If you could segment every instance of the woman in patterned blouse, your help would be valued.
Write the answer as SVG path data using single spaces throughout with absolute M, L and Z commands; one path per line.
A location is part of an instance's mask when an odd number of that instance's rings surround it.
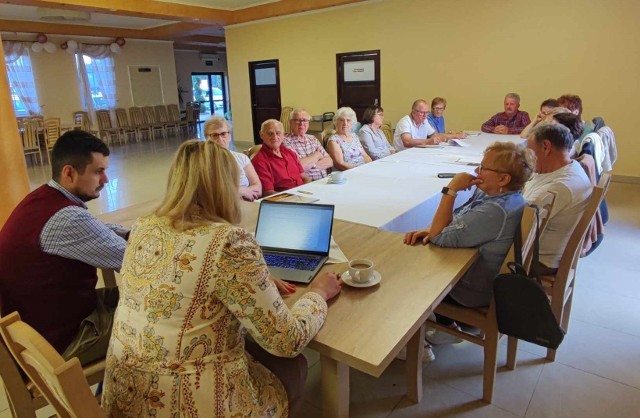
M 300 353 L 322 326 L 327 313 L 327 301 L 340 291 L 340 280 L 336 274 L 326 273 L 315 280 L 290 310 L 283 301 L 265 263 L 259 246 L 252 235 L 236 225 L 241 215 L 237 181 L 239 168 L 230 152 L 212 142 L 187 141 L 180 148 L 170 171 L 166 196 L 158 209 L 152 214 L 138 220 L 132 229 L 122 268 L 121 297 L 115 316 L 104 383 L 103 404 L 108 414 L 136 417 L 220 417 L 224 416 L 287 417 L 295 403 L 301 401 L 306 375 L 306 362 Z M 245 349 L 246 332 L 265 350 L 289 363 L 285 370 L 298 375 L 295 382 L 280 377 L 282 367 L 259 363 Z M 270 358 L 269 354 L 261 350 L 260 358 Z
M 336 111 L 333 120 L 336 131 L 328 140 L 327 150 L 333 161 L 336 169 L 343 171 L 372 161 L 370 157 L 365 151 L 361 144 L 357 135 L 350 131 L 357 121 L 355 113 L 350 107 L 342 107 Z

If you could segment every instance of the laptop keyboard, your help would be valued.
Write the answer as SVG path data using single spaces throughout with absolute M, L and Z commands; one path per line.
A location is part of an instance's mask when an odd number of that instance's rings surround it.
M 300 270 L 313 271 L 320 262 L 322 258 L 321 256 L 297 256 L 277 254 L 264 254 L 264 258 L 268 266 Z

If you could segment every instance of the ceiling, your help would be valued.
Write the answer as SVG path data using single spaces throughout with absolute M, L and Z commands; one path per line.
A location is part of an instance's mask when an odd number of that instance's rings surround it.
M 196 50 L 205 53 L 226 53 L 224 27 L 229 25 L 254 21 L 361 2 L 366 0 L 185 0 L 181 1 L 161 0 L 0 0 L 0 23 L 3 39 L 10 38 L 12 34 L 37 33 L 42 32 L 49 35 L 88 36 L 112 38 L 147 39 L 173 41 L 175 49 Z M 67 15 L 65 20 L 40 20 L 44 7 L 46 14 L 60 16 Z M 83 14 L 90 20 L 73 20 Z M 76 11 L 74 15 L 64 11 Z

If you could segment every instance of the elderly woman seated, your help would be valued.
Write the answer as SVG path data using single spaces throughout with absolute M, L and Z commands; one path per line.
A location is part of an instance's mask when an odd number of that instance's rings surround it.
M 115 316 L 105 372 L 103 403 L 107 415 L 121 417 L 231 417 L 278 417 L 297 416 L 294 408 L 303 401 L 307 364 L 301 352 L 322 326 L 327 314 L 327 301 L 340 291 L 341 283 L 337 274 L 327 272 L 317 277 L 289 309 L 277 290 L 282 286 L 270 274 L 258 244 L 252 234 L 238 226 L 242 213 L 237 184 L 238 168 L 230 152 L 210 142 L 191 140 L 181 145 L 170 170 L 166 195 L 156 211 L 137 220 L 132 230 L 122 267 L 121 298 Z M 254 343 L 244 340 L 247 332 L 253 337 Z
M 231 152 L 239 166 L 239 191 L 240 195 L 244 200 L 251 201 L 261 197 L 262 193 L 262 186 L 259 178 L 249 158 L 245 154 L 234 151 Z M 216 143 L 226 149 L 229 149 L 229 145 L 231 138 L 231 127 L 225 118 L 218 116 L 214 116 L 205 122 L 203 129 L 206 139 Z
M 407 233 L 403 241 L 408 245 L 432 243 L 442 247 L 456 248 L 465 247 L 478 248 L 480 255 L 478 259 L 444 299 L 447 302 L 469 307 L 477 307 L 488 306 L 492 297 L 493 281 L 512 243 L 526 203 L 521 191 L 525 183 L 532 175 L 535 164 L 535 157 L 532 151 L 521 145 L 505 142 L 497 142 L 486 148 L 481 165 L 476 170 L 476 176 L 466 173 L 458 173 L 442 191 L 442 197 L 431 224 L 427 229 Z M 454 210 L 454 204 L 457 192 L 467 189 L 474 186 L 478 188 L 466 204 Z M 437 332 L 428 336 L 427 340 L 433 344 L 441 344 L 455 341 L 447 334 Z M 453 328 L 457 327 L 454 321 L 448 318 L 436 315 L 437 321 Z
M 283 145 L 284 135 L 283 124 L 279 121 L 274 119 L 270 119 L 263 122 L 261 126 L 260 135 L 263 145 L 258 153 L 253 157 L 252 161 L 263 187 L 263 196 L 268 196 L 309 182 L 310 178 L 305 172 L 296 153 Z
M 334 167 L 342 171 L 373 161 L 365 151 L 357 135 L 351 131 L 353 124 L 357 121 L 355 112 L 350 107 L 341 107 L 335 114 L 333 120 L 336 129 L 336 133 L 329 137 L 327 146 L 329 154 L 334 162 Z
M 363 124 L 358 133 L 359 139 L 367 154 L 374 160 L 382 158 L 394 153 L 396 150 L 389 143 L 384 133 L 381 129 L 384 119 L 383 109 L 378 106 L 368 106 L 363 113 Z

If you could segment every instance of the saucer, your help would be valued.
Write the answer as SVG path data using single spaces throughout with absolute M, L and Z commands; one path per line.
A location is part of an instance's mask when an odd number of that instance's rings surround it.
M 341 181 L 335 181 L 331 179 L 328 180 L 327 184 L 337 184 L 337 185 L 346 183 L 346 178 L 345 178 Z
M 341 276 L 342 281 L 348 285 L 353 287 L 364 288 L 373 286 L 379 284 L 381 280 L 381 275 L 378 271 L 374 270 L 373 276 L 369 281 L 362 283 L 353 281 L 350 275 L 349 271 L 345 271 Z

